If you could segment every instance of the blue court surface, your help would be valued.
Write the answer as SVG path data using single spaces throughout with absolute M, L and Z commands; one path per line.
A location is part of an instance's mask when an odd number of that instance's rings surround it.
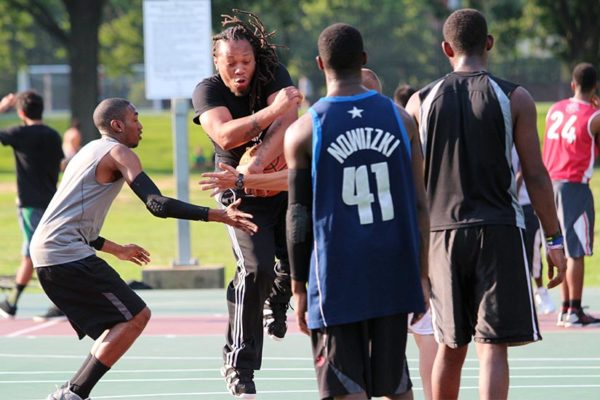
M 92 399 L 232 399 L 226 391 L 223 379 L 219 373 L 226 317 L 224 290 L 149 290 L 139 292 L 153 311 L 153 318 L 146 331 L 123 358 L 109 371 L 92 392 Z M 17 320 L 0 320 L 0 400 L 41 400 L 73 375 L 93 344 L 91 340 L 78 341 L 66 321 L 32 322 L 31 317 L 44 311 L 49 301 L 41 294 L 24 293 Z M 509 399 L 600 399 L 600 328 L 559 329 L 554 326 L 553 316 L 541 316 L 543 341 L 509 350 L 511 373 Z M 255 376 L 259 399 L 271 400 L 318 399 L 309 339 L 293 328 L 283 342 L 265 341 L 263 367 Z M 478 399 L 478 365 L 473 347 L 469 352 L 462 374 L 460 399 Z M 417 364 L 418 353 L 413 340 L 409 337 L 407 353 L 416 399 L 423 399 Z M 600 289 L 585 289 L 584 297 L 591 311 L 600 314 Z M 558 292 L 554 289 L 553 296 L 558 305 Z

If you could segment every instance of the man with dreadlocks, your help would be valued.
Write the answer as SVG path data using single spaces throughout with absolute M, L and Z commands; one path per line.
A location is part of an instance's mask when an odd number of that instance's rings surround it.
M 229 321 L 224 349 L 224 367 L 222 371 L 229 390 L 235 397 L 254 398 L 256 393 L 253 375 L 261 367 L 263 340 L 263 320 L 268 335 L 280 341 L 287 331 L 286 316 L 290 294 L 289 266 L 285 241 L 285 216 L 287 204 L 287 193 L 283 192 L 267 197 L 259 196 L 260 192 L 251 195 L 244 193 L 244 175 L 260 172 L 283 152 L 283 136 L 288 126 L 297 119 L 297 108 L 303 97 L 293 85 L 288 71 L 278 60 L 275 48 L 268 40 L 273 33 L 267 33 L 260 19 L 251 13 L 234 10 L 238 15 L 248 17 L 246 22 L 235 16 L 224 15 L 223 25 L 226 29 L 213 37 L 213 58 L 217 73 L 196 85 L 192 98 L 195 111 L 194 122 L 200 124 L 213 142 L 216 156 L 215 165 L 221 163 L 236 167 L 242 172 L 236 180 L 236 189 L 219 195 L 219 201 L 225 204 L 240 196 L 244 197 L 242 210 L 253 215 L 259 230 L 253 236 L 238 229 L 228 229 L 237 263 L 236 274 L 227 289 Z M 248 163 L 240 166 L 240 159 L 248 147 L 259 143 L 259 147 Z

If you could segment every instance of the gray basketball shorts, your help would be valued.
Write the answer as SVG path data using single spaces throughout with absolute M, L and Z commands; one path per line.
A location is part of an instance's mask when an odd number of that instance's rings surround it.
M 516 226 L 502 225 L 481 225 L 477 226 L 431 232 L 430 239 L 429 275 L 431 283 L 432 319 L 436 340 L 452 348 L 460 347 L 467 344 L 473 339 L 477 342 L 483 343 L 517 345 L 541 340 L 532 294 L 530 275 L 522 230 Z
M 553 181 L 554 196 L 559 220 L 565 240 L 565 252 L 567 257 L 574 258 L 592 255 L 594 233 L 594 224 L 595 214 L 593 196 L 588 184 L 581 183 L 563 182 Z M 547 234 L 552 234 L 552 232 L 547 232 Z

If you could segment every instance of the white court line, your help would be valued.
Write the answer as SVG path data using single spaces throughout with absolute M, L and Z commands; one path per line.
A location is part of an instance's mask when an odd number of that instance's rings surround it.
M 222 381 L 223 377 L 205 378 L 192 377 L 194 378 L 167 378 L 157 379 L 153 378 L 143 379 L 103 379 L 102 383 L 125 383 L 148 382 L 184 382 L 196 381 L 200 382 L 217 381 Z M 600 375 L 521 375 L 511 375 L 509 379 L 518 379 L 545 378 L 549 379 L 562 378 L 599 378 Z M 255 377 L 254 380 L 260 382 L 285 381 L 316 381 L 315 376 L 309 377 Z M 54 383 L 54 380 L 16 380 L 4 381 L 0 380 L 0 384 L 41 384 Z M 480 379 L 478 375 L 462 376 L 461 379 L 476 380 Z M 551 386 L 539 384 L 535 387 L 551 387 Z M 420 381 L 420 377 L 411 377 L 412 380 Z M 512 385 L 509 387 L 521 387 Z M 600 386 L 600 384 L 591 387 Z
M 64 319 L 60 320 L 54 320 L 48 321 L 38 325 L 32 326 L 28 328 L 22 329 L 9 334 L 3 336 L 8 338 L 17 337 L 31 332 L 35 332 L 50 327 L 59 323 L 64 322 Z
M 216 356 L 135 356 L 125 355 L 123 360 L 212 360 L 216 360 L 221 362 L 223 358 Z M 600 357 L 568 357 L 562 358 L 558 357 L 554 358 L 545 357 L 537 358 L 515 358 L 509 357 L 509 363 L 522 361 L 525 362 L 552 361 L 563 362 L 568 361 L 595 362 L 600 361 Z M 0 357 L 33 358 L 39 359 L 48 358 L 83 358 L 79 355 L 38 354 L 13 353 L 0 353 Z M 307 361 L 312 363 L 312 357 L 263 357 L 263 361 Z M 408 362 L 418 362 L 418 358 L 408 358 Z M 478 359 L 467 359 L 464 361 L 478 363 Z M 44 324 L 53 323 L 57 323 L 61 321 L 50 321 Z M 560 365 L 561 369 L 564 366 Z
M 146 369 L 118 369 L 109 371 L 111 375 L 115 374 L 142 373 L 170 373 L 193 372 L 219 372 L 219 368 L 195 368 L 193 369 L 154 369 L 150 370 Z M 65 374 L 74 372 L 72 371 L 59 371 L 53 370 L 51 371 L 0 371 L 0 375 L 32 375 L 55 374 Z M 314 368 L 261 368 L 260 372 L 273 371 L 291 371 L 296 372 L 307 371 L 314 372 Z M 415 367 L 414 370 L 419 369 Z
M 144 394 L 124 395 L 95 396 L 94 395 L 94 399 L 113 399 L 136 398 L 142 398 L 151 396 L 154 397 L 173 397 L 178 398 L 184 396 L 226 396 L 231 397 L 231 394 L 228 392 L 193 392 L 189 393 L 148 393 Z M 258 393 L 263 394 L 279 394 L 302 393 L 317 393 L 317 390 L 301 390 L 279 391 L 264 391 L 262 390 Z M 37 400 L 42 400 L 40 399 L 34 399 Z
M 94 399 L 118 399 L 151 397 L 170 397 L 179 398 L 185 396 L 224 396 L 231 397 L 231 394 L 227 392 L 190 392 L 186 393 L 151 393 L 128 395 L 94 396 Z M 519 385 L 515 386 L 511 385 L 510 389 L 525 389 L 554 388 L 559 389 L 582 388 L 596 388 L 600 387 L 600 384 L 596 385 L 525 385 Z M 318 390 L 299 390 L 277 391 L 265 391 L 261 390 L 258 394 L 279 394 L 318 393 Z M 479 386 L 461 386 L 459 390 L 478 390 Z M 419 391 L 422 389 L 413 387 L 413 391 Z

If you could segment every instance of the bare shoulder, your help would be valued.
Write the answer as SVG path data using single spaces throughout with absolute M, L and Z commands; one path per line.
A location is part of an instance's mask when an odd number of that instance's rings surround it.
M 533 113 L 535 116 L 536 110 L 535 101 L 529 92 L 522 86 L 518 86 L 510 95 L 511 109 L 513 115 L 513 119 L 517 117 L 522 116 L 526 113 Z
M 124 145 L 119 143 L 110 150 L 109 154 L 111 158 L 115 160 L 118 164 L 123 165 L 127 165 L 132 163 L 139 164 L 140 162 L 138 155 L 130 148 Z
M 416 91 L 410 98 L 407 103 L 405 108 L 407 112 L 416 123 L 420 123 L 420 109 L 421 105 L 420 96 L 420 91 Z

